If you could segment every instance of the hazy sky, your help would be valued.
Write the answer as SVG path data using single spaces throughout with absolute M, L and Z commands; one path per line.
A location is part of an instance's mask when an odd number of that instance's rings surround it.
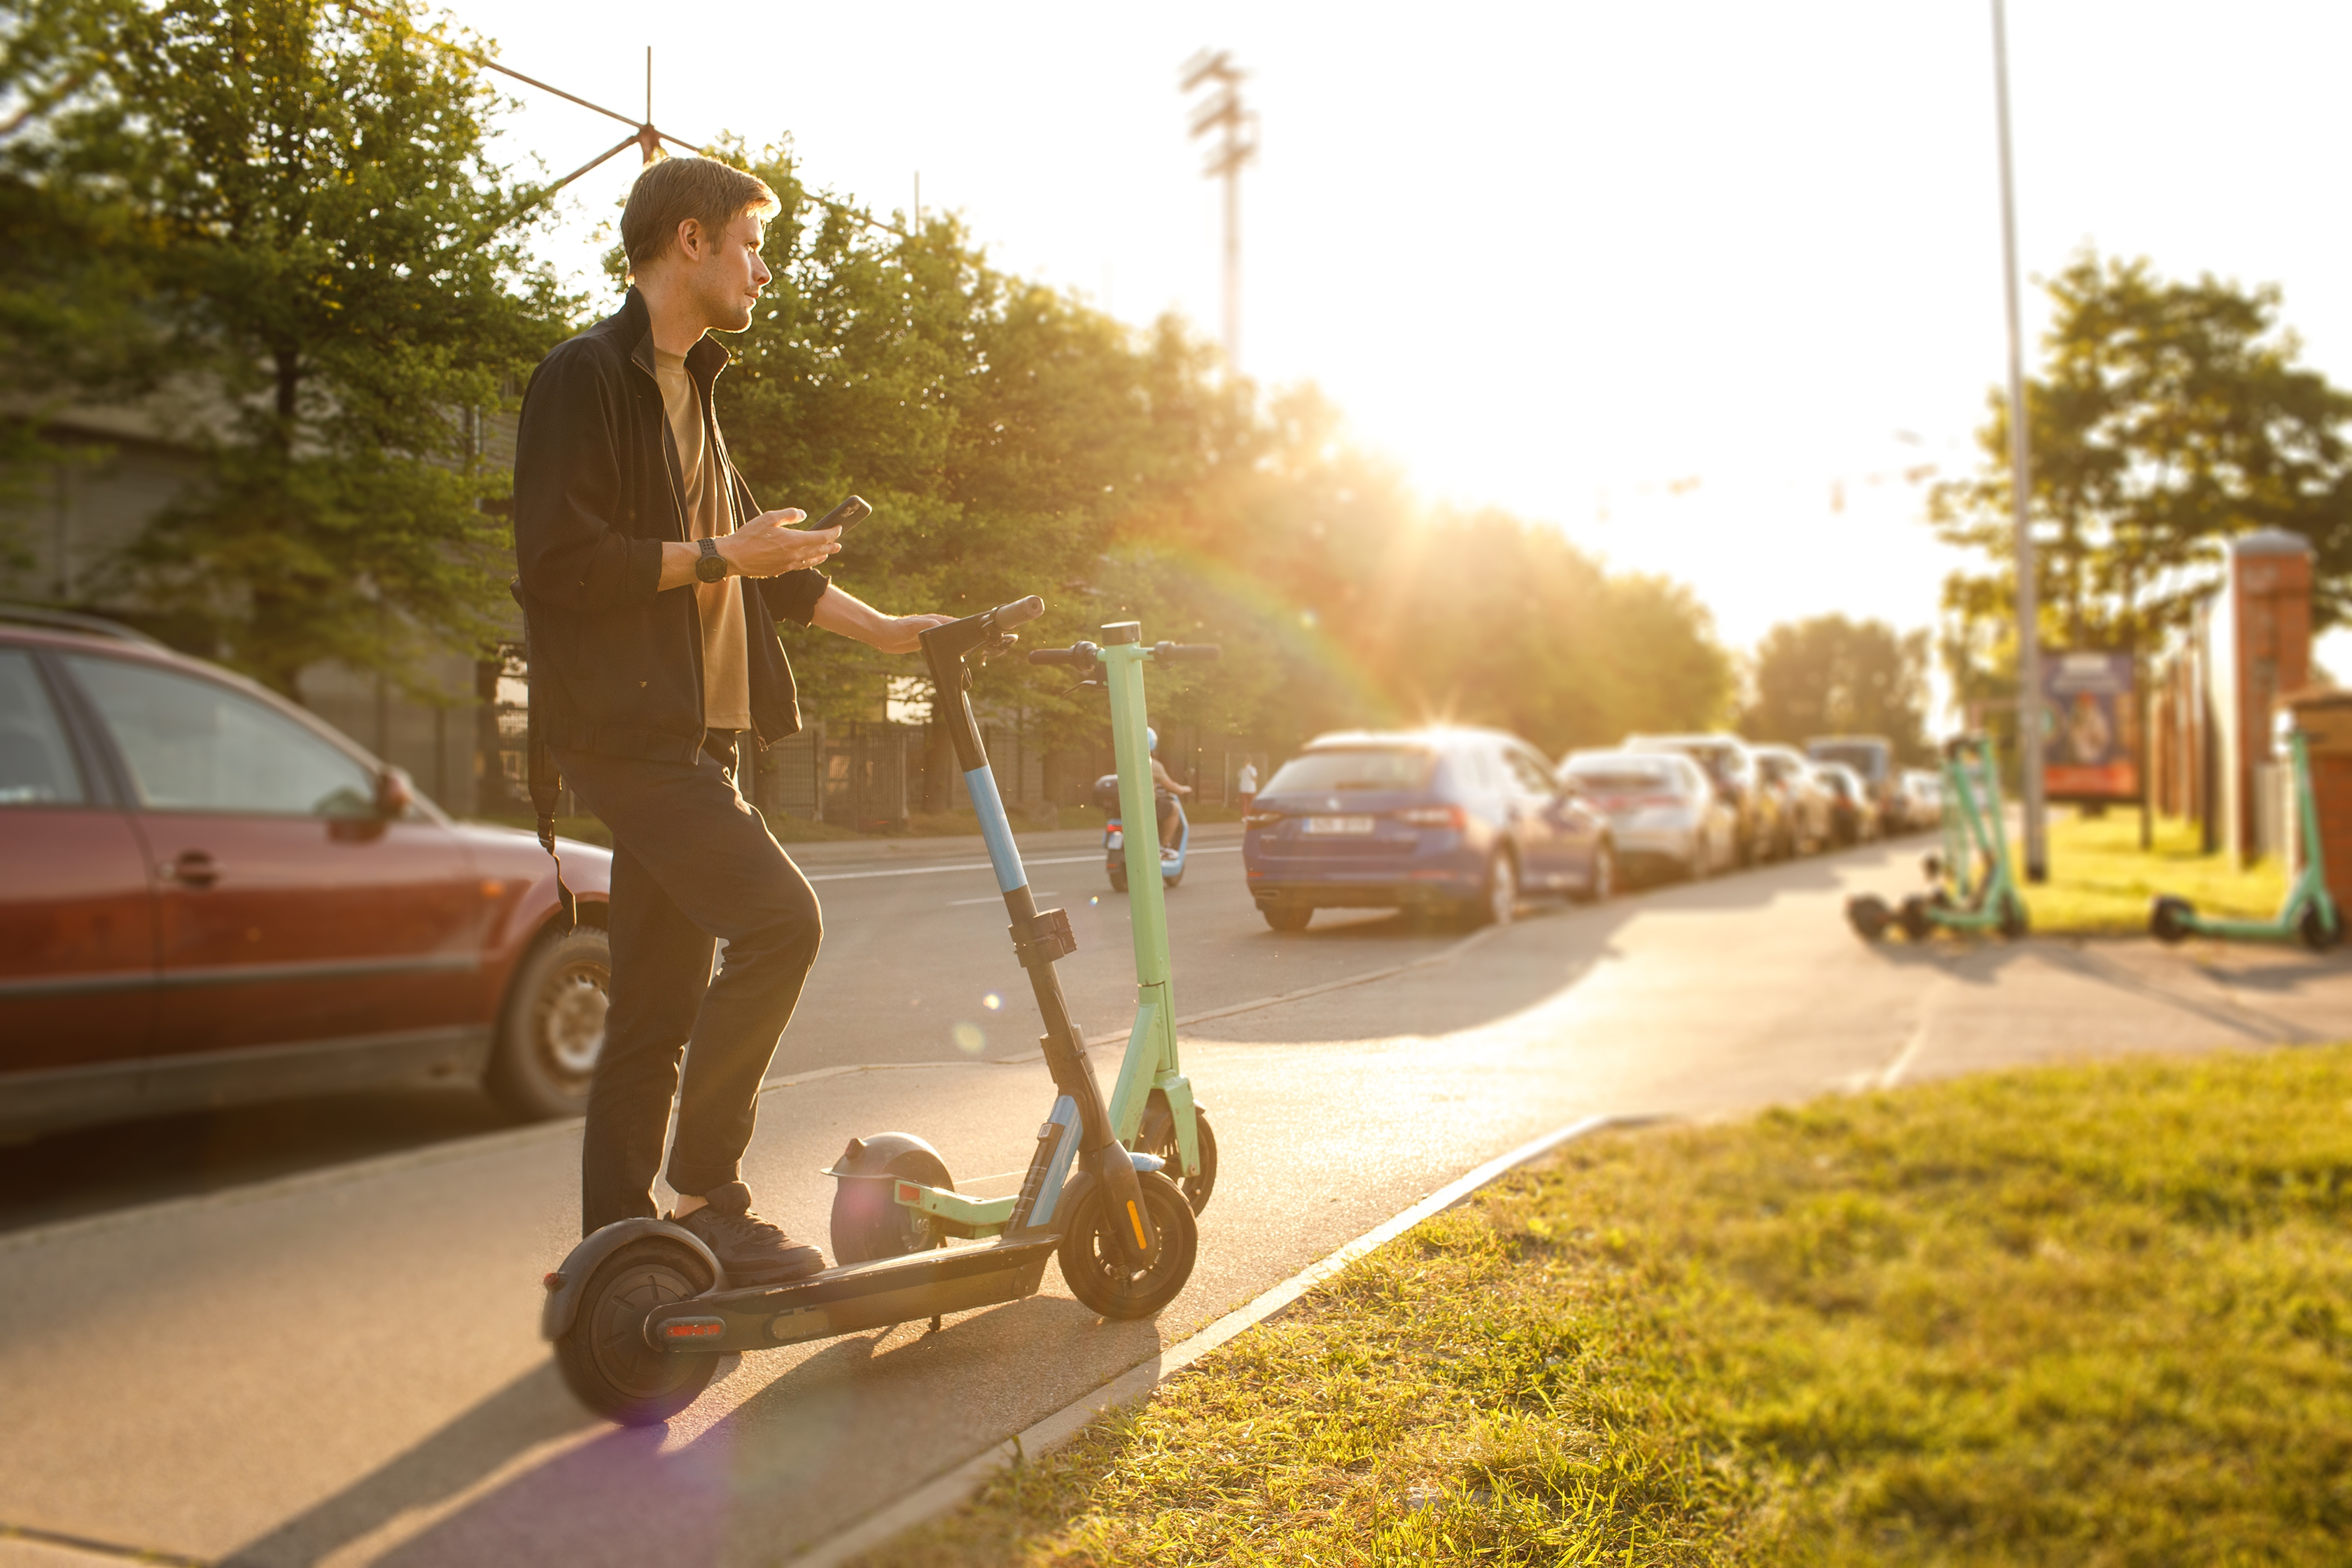
M 1926 626 L 1948 560 L 1929 540 L 1906 468 L 1966 466 L 1987 393 L 2005 374 L 1989 3 L 1842 4 L 1105 6 L 1100 5 L 687 7 L 467 0 L 454 10 L 516 68 L 632 114 L 644 106 L 646 46 L 654 47 L 656 122 L 684 136 L 792 137 L 812 184 L 885 210 L 912 203 L 960 211 L 1001 266 L 1081 291 L 1137 323 L 1174 308 L 1213 334 L 1219 316 L 1219 198 L 1186 132 L 1177 67 L 1203 45 L 1234 51 L 1262 123 L 1263 155 L 1244 178 L 1244 369 L 1267 383 L 1319 382 L 1367 445 L 1394 456 L 1431 500 L 1497 504 L 1557 524 L 1619 566 L 1668 572 L 1692 584 L 1739 647 L 1778 620 L 1832 609 Z M 2023 270 L 2049 275 L 2082 247 L 2150 258 L 2163 272 L 2280 283 L 2312 363 L 2352 384 L 2352 288 L 2341 246 L 2341 69 L 2352 54 L 2352 7 L 2313 4 L 2012 3 L 2009 22 Z M 567 171 L 625 133 L 582 110 L 528 92 L 512 144 Z M 577 185 L 576 254 L 635 173 L 627 153 Z M 2029 332 L 2042 315 L 2029 280 Z

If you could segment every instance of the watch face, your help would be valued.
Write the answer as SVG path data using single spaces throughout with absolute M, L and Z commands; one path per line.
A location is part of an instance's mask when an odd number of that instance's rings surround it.
M 706 553 L 696 562 L 696 575 L 701 582 L 713 583 L 720 581 L 727 575 L 727 565 L 725 560 L 715 553 Z

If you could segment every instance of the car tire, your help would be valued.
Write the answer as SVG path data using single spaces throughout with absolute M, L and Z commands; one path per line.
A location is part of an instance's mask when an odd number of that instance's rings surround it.
M 604 1019 L 609 1001 L 611 958 L 609 939 L 604 928 L 583 924 L 567 933 L 542 938 L 519 963 L 501 1010 L 499 1032 L 482 1082 L 487 1092 L 517 1120 L 536 1121 L 583 1115 L 596 1062 L 603 1049 Z
M 1295 933 L 1307 930 L 1314 914 L 1314 906 L 1286 902 L 1262 906 L 1260 911 L 1267 925 L 1276 931 Z

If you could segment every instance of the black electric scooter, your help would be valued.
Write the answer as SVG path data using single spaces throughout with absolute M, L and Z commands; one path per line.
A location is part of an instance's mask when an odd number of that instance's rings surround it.
M 600 1227 L 547 1277 L 541 1327 L 567 1384 L 590 1410 L 623 1425 L 659 1424 L 689 1405 L 707 1384 L 722 1352 L 769 1349 L 1019 1300 L 1035 1293 L 1051 1258 L 1081 1303 L 1108 1318 L 1149 1318 L 1175 1298 L 1189 1279 L 1198 1248 L 1193 1209 L 1156 1157 L 1122 1148 L 1053 966 L 1076 945 L 1066 911 L 1036 909 L 968 700 L 969 660 L 1004 652 L 1015 642 L 1011 629 L 1044 613 L 1034 596 L 926 631 L 921 644 L 1009 915 L 1013 950 L 1028 973 L 1045 1029 L 1042 1044 L 1058 1097 L 1042 1127 L 1018 1195 L 982 1200 L 957 1193 L 943 1160 L 925 1140 L 900 1132 L 852 1140 L 830 1173 L 837 1184 L 831 1225 L 836 1267 L 781 1285 L 731 1289 L 717 1258 L 696 1235 L 664 1219 L 634 1218 Z M 1137 1029 L 1127 1051 L 1155 1052 L 1156 1037 Z M 980 1241 L 978 1246 L 945 1247 L 949 1237 Z

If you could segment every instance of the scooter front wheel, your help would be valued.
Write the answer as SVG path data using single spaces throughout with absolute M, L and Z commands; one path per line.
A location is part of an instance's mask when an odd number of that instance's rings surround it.
M 1128 889 L 1128 878 L 1124 864 L 1119 862 L 1113 862 L 1108 868 L 1108 879 L 1111 889 L 1117 893 L 1125 893 Z
M 2298 922 L 2298 933 L 2306 947 L 2314 952 L 2323 952 L 2337 944 L 2344 938 L 2340 925 L 2333 924 L 2324 919 L 2316 900 L 2305 904 L 2305 910 Z
M 1108 1227 L 1126 1219 L 1110 1214 L 1103 1187 L 1097 1183 L 1087 1191 L 1071 1215 L 1056 1252 L 1061 1270 L 1074 1295 L 1087 1308 L 1108 1319 L 1134 1320 L 1150 1317 L 1172 1300 L 1188 1280 L 1197 1257 L 1197 1226 L 1193 1213 L 1175 1184 L 1160 1172 L 1139 1172 L 1138 1182 L 1160 1240 L 1159 1253 L 1148 1268 L 1133 1270 Z
M 692 1405 L 712 1378 L 717 1354 L 674 1353 L 656 1349 L 645 1341 L 644 1323 L 651 1310 L 704 1293 L 712 1282 L 701 1259 L 678 1242 L 651 1237 L 620 1247 L 595 1270 L 584 1290 L 572 1326 L 554 1344 L 557 1363 L 567 1387 L 593 1412 L 619 1425 L 660 1425 Z
M 1180 1151 L 1171 1111 L 1161 1090 L 1153 1089 L 1133 1148 L 1138 1152 L 1161 1159 L 1171 1173 L 1181 1171 Z M 1216 1182 L 1218 1155 L 1216 1140 L 1206 1112 L 1195 1107 L 1194 1116 L 1201 1166 L 1198 1175 L 1179 1175 L 1174 1177 L 1195 1215 L 1204 1211 Z

